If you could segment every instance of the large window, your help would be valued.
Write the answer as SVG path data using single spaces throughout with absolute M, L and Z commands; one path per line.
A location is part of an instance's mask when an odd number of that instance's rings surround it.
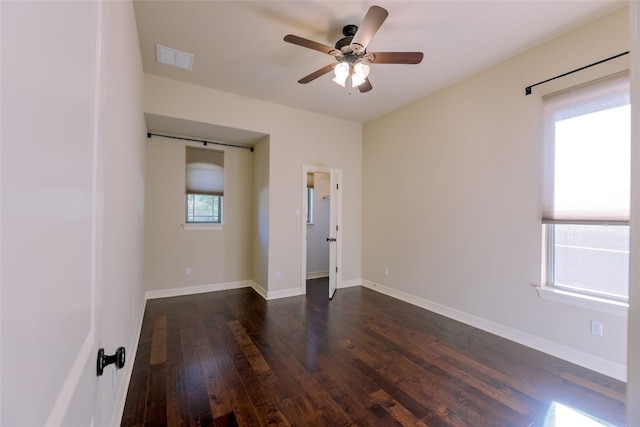
M 617 75 L 549 96 L 544 98 L 545 120 L 545 151 L 544 194 L 542 218 L 546 231 L 547 284 L 553 287 L 620 300 L 628 299 L 629 247 L 630 158 L 630 112 L 629 79 L 627 73 Z
M 222 224 L 224 181 L 224 152 L 215 150 L 187 147 L 186 152 L 186 169 L 185 173 L 186 191 L 186 223 L 205 223 Z

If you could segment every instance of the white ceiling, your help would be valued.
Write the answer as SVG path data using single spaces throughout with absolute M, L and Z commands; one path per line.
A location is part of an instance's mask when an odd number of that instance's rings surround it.
M 567 1 L 552 0 L 450 1 L 191 1 L 181 0 L 167 1 L 135 0 L 134 4 L 144 72 L 253 98 L 363 123 L 385 114 L 620 7 L 627 2 L 611 0 Z M 420 65 L 372 64 L 370 77 L 374 90 L 363 94 L 356 91 L 352 93 L 332 82 L 330 73 L 306 85 L 296 83 L 300 78 L 334 61 L 331 56 L 284 42 L 283 36 L 292 34 L 332 46 L 342 35 L 342 27 L 347 24 L 359 25 L 369 7 L 374 3 L 388 10 L 389 16 L 368 46 L 368 51 L 423 51 L 424 59 Z M 155 44 L 159 44 L 194 54 L 193 70 L 188 71 L 157 63 L 155 57 Z

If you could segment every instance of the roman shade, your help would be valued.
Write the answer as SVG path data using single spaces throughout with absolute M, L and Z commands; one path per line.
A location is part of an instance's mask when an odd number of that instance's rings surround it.
M 630 199 L 630 90 L 628 73 L 625 72 L 544 97 L 544 162 L 542 223 L 628 224 Z
M 220 151 L 201 148 L 190 147 L 186 147 L 186 192 L 189 194 L 198 194 L 218 196 L 223 196 L 224 190 L 224 152 Z

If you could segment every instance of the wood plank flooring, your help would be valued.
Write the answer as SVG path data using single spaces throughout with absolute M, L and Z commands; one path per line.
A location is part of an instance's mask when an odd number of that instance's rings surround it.
M 624 387 L 623 383 L 367 289 L 358 287 L 338 290 L 333 300 L 328 302 L 327 279 L 308 281 L 306 296 L 266 301 L 249 288 L 148 301 L 121 426 L 437 426 L 513 426 L 578 427 L 588 425 L 586 421 L 570 421 L 567 425 L 552 421 L 573 411 L 608 426 L 624 426 Z

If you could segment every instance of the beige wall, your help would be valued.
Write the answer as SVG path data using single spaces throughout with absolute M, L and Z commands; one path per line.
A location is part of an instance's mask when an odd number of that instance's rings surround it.
M 268 253 L 269 231 L 269 138 L 267 135 L 254 146 L 253 161 L 253 225 L 253 244 L 252 248 L 253 270 L 253 279 L 255 283 L 262 288 L 265 289 L 268 282 Z
M 540 211 L 541 161 L 541 93 L 551 90 L 555 85 L 535 88 L 533 95 L 524 96 L 525 86 L 629 49 L 627 9 L 622 9 L 600 20 L 573 31 L 381 118 L 365 125 L 363 141 L 363 278 L 380 285 L 391 292 L 520 341 L 595 368 L 599 365 L 610 374 L 624 376 L 627 325 L 625 318 L 540 299 L 532 286 L 541 282 L 541 234 Z M 621 64 L 606 65 L 555 84 L 566 85 Z M 590 335 L 589 324 L 591 318 L 604 322 L 604 337 Z M 383 274 L 384 266 L 389 268 L 389 277 Z
M 362 125 L 354 123 L 183 83 L 145 74 L 145 112 L 258 132 L 269 135 L 268 154 L 269 160 L 268 171 L 262 163 L 262 174 L 268 173 L 268 200 L 252 201 L 261 208 L 260 218 L 265 219 L 263 208 L 268 205 L 268 233 L 263 230 L 264 223 L 252 224 L 253 229 L 260 230 L 261 238 L 268 238 L 266 254 L 260 250 L 261 244 L 253 243 L 253 257 L 263 258 L 250 260 L 253 264 L 266 265 L 267 283 L 260 283 L 265 272 L 264 266 L 253 274 L 256 282 L 274 297 L 296 293 L 301 290 L 301 226 L 302 216 L 296 213 L 304 212 L 302 202 L 302 166 L 309 165 L 343 169 L 344 202 L 343 207 L 343 280 L 356 280 L 360 277 L 361 263 L 361 163 Z M 176 257 L 174 262 L 167 255 L 167 262 L 175 264 L 175 270 L 184 271 L 184 260 Z M 147 258 L 144 271 L 152 271 L 157 266 Z M 159 289 L 153 280 L 146 280 L 148 290 Z M 209 283 L 223 279 L 217 275 L 202 279 Z M 158 242 L 168 245 L 171 241 Z M 280 270 L 280 279 L 275 277 Z
M 185 146 L 203 147 L 197 144 L 155 136 L 147 140 L 147 149 L 145 245 L 145 289 L 150 290 L 170 289 L 188 286 L 207 285 L 252 280 L 252 180 L 253 160 L 250 150 L 230 147 L 207 145 L 209 149 L 224 151 L 225 187 L 223 206 L 223 224 L 221 228 L 207 229 L 185 229 Z M 187 276 L 185 272 L 187 267 L 191 269 L 191 275 Z

